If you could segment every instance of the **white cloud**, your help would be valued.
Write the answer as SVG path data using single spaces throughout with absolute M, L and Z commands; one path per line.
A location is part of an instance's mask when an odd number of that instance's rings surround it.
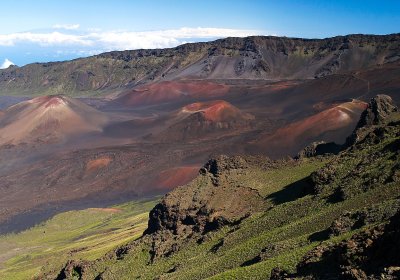
M 0 46 L 13 46 L 19 43 L 30 43 L 37 44 L 43 46 L 60 45 L 81 45 L 86 46 L 92 44 L 92 41 L 88 40 L 85 35 L 75 35 L 67 34 L 59 32 L 43 33 L 38 33 L 27 32 L 23 33 L 16 33 L 4 35 L 0 35 Z
M 95 49 L 91 50 L 56 50 L 53 55 L 54 57 L 65 56 L 71 56 L 69 55 L 76 56 L 90 56 L 99 54 L 105 51 L 104 49 Z
M 74 30 L 79 29 L 80 25 L 78 24 L 55 24 L 57 25 L 53 25 L 54 30 L 55 29 L 59 29 Z
M 170 30 L 138 32 L 126 31 L 96 32 L 88 34 L 88 37 L 96 42 L 109 47 L 111 49 L 127 49 L 150 48 L 163 48 L 176 46 L 188 41 L 188 39 L 208 39 L 228 37 L 243 37 L 253 35 L 260 35 L 264 32 L 256 30 L 246 30 L 214 28 L 200 28 L 183 28 Z
M 14 63 L 8 59 L 6 58 L 2 64 L 1 63 L 0 69 L 5 69 L 12 65 L 14 65 Z
M 87 29 L 89 32 L 100 32 L 101 30 L 101 28 L 97 28 L 91 27 Z
M 199 40 L 206 40 L 227 37 L 243 37 L 253 35 L 261 35 L 266 33 L 258 30 L 247 30 L 219 28 L 185 28 L 156 31 L 146 31 L 142 32 L 132 31 L 95 31 L 93 30 L 86 33 L 74 34 L 68 34 L 64 32 L 35 33 L 33 32 L 17 33 L 4 35 L 0 35 L 0 46 L 14 46 L 20 44 L 36 44 L 40 46 L 76 46 L 85 47 L 85 50 L 92 47 L 96 47 L 96 49 L 111 50 L 140 49 L 138 48 L 160 48 L 173 47 L 188 41 Z M 79 25 L 67 25 L 68 29 L 79 28 Z M 66 25 L 56 25 L 61 28 L 61 26 L 65 29 Z

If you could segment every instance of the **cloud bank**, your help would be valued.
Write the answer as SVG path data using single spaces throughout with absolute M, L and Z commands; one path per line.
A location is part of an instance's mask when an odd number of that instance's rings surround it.
M 6 58 L 2 64 L 1 63 L 0 69 L 5 69 L 12 65 L 14 65 L 14 63 L 8 59 Z
M 82 57 L 94 55 L 104 52 L 117 50 L 149 49 L 174 47 L 182 44 L 192 42 L 208 41 L 226 37 L 242 37 L 254 35 L 272 35 L 264 31 L 254 30 L 219 28 L 202 28 L 204 27 L 192 28 L 184 27 L 176 29 L 148 31 L 115 30 L 107 31 L 96 28 L 82 29 L 79 24 L 56 24 L 52 28 L 9 34 L 0 34 L 0 53 L 5 57 L 10 58 L 20 66 L 34 62 L 42 62 L 66 60 Z
M 78 24 L 55 24 L 57 25 L 53 25 L 54 30 L 55 29 L 59 29 L 74 30 L 79 29 L 80 25 Z
M 96 47 L 96 49 L 112 50 L 113 49 L 118 50 L 148 48 L 163 48 L 175 46 L 179 44 L 195 40 L 220 38 L 225 37 L 241 37 L 253 35 L 261 35 L 263 32 L 255 30 L 248 30 L 217 28 L 185 28 L 157 31 L 147 31 L 143 32 L 131 31 L 89 31 L 76 34 L 66 32 L 68 30 L 78 30 L 79 24 L 73 25 L 55 25 L 54 28 L 59 29 L 64 29 L 65 32 L 59 31 L 44 32 L 40 33 L 28 32 L 0 35 L 0 46 L 15 46 L 23 44 L 35 44 L 41 46 L 57 46 Z

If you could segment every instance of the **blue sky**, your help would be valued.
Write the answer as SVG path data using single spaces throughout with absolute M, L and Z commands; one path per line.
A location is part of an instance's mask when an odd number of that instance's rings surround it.
M 12 63 L 23 65 L 27 63 L 62 60 L 91 55 L 110 50 L 171 47 L 187 42 L 206 41 L 229 36 L 268 35 L 314 38 L 321 38 L 354 33 L 385 34 L 400 32 L 400 1 L 339 0 L 335 1 L 282 1 L 230 0 L 198 1 L 162 0 L 142 1 L 115 0 L 109 1 L 95 0 L 35 0 L 20 0 L 18 1 L 2 1 L 0 5 L 2 12 L 0 18 L 0 67 L 5 67 Z

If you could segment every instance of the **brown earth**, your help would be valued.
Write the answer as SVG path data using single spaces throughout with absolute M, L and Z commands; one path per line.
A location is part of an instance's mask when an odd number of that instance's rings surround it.
M 169 190 L 175 187 L 187 184 L 195 178 L 198 174 L 199 168 L 199 164 L 194 166 L 184 166 L 176 167 L 162 171 L 156 178 L 152 184 L 161 188 L 161 189 L 165 189 Z

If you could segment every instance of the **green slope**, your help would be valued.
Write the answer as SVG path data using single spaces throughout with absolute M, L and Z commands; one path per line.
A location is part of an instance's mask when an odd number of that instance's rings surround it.
M 64 212 L 45 222 L 21 233 L 0 236 L 0 279 L 32 279 L 35 275 L 39 275 L 43 266 L 51 270 L 59 270 L 68 259 L 75 258 L 93 260 L 103 255 L 108 251 L 139 237 L 147 226 L 148 212 L 158 200 L 149 200 L 126 203 L 108 208 L 92 208 L 84 210 Z

